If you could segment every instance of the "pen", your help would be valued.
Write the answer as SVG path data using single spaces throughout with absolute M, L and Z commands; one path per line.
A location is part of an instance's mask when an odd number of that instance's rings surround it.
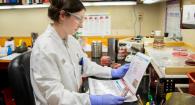
M 117 88 L 118 87 L 121 91 L 122 89 L 122 88 L 118 82 L 116 79 Z
M 84 63 L 83 58 L 84 57 L 82 57 L 79 62 L 79 65 L 81 65 L 81 73 L 82 75 L 84 70 L 83 67 Z

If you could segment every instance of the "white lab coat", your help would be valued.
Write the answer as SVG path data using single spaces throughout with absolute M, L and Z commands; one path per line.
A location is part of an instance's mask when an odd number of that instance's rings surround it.
M 15 49 L 14 40 L 10 41 L 5 41 L 5 43 L 4 47 L 6 47 L 10 46 L 13 52 Z
M 32 50 L 30 63 L 31 73 L 31 81 L 35 95 L 37 105 L 90 105 L 90 103 L 89 94 L 85 93 L 78 93 L 78 90 L 80 86 L 81 82 L 81 67 L 79 64 L 80 59 L 84 56 L 84 70 L 83 75 L 86 76 L 94 76 L 110 78 L 111 76 L 111 68 L 105 67 L 100 66 L 93 62 L 88 59 L 86 55 L 82 50 L 79 43 L 78 42 L 74 37 L 70 36 L 66 39 L 68 40 L 63 40 L 59 37 L 57 33 L 51 25 L 49 25 L 45 32 L 37 39 L 34 46 Z

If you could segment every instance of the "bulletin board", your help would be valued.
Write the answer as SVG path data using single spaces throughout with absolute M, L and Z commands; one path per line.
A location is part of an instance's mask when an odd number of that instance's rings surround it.
M 181 36 L 181 30 L 180 26 L 181 22 L 181 14 L 180 5 L 180 1 L 178 0 L 173 0 L 175 1 L 167 2 L 166 15 L 166 23 L 165 30 L 166 28 L 166 33 L 169 33 L 170 38 L 171 37 L 175 35 L 176 36 Z
M 185 29 L 195 29 L 195 5 L 183 5 L 183 9 L 182 13 L 183 11 L 182 15 L 183 13 L 182 18 L 182 28 Z

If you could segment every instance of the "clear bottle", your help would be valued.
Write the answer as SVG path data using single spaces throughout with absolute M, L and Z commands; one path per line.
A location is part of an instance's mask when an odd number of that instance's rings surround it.
M 152 29 L 151 33 L 150 38 L 154 38 L 155 33 Z

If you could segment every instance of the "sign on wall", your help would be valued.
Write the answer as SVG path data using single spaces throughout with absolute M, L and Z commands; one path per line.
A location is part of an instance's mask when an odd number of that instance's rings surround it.
M 183 28 L 191 28 L 195 29 L 195 5 L 184 5 L 183 8 L 182 23 Z
M 181 18 L 180 6 L 179 2 L 175 2 L 173 3 L 169 3 L 167 6 L 167 11 L 166 16 L 167 14 L 166 19 L 166 32 L 169 33 L 169 36 L 181 36 L 180 24 Z
M 98 35 L 110 35 L 111 33 L 111 16 L 107 14 L 103 13 L 101 14 L 87 14 L 84 18 L 83 28 L 80 29 L 80 30 L 83 36 L 84 35 L 91 35 L 89 36 Z

